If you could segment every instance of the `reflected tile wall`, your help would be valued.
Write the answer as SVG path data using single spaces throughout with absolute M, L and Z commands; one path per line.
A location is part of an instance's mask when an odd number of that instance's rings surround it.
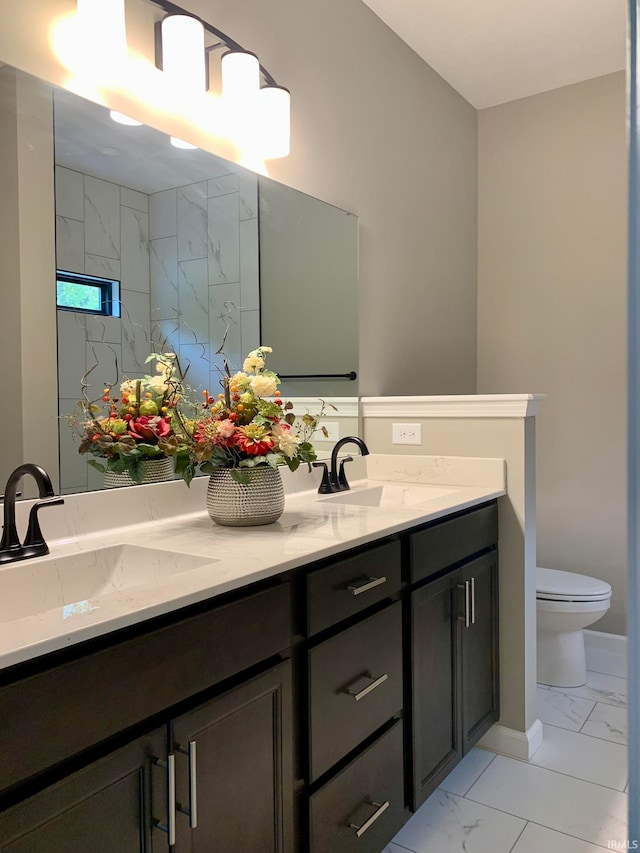
M 217 377 L 215 365 L 222 360 L 214 354 L 222 342 L 226 326 L 223 317 L 228 314 L 231 326 L 223 350 L 234 370 L 239 368 L 247 352 L 259 346 L 259 275 L 258 258 L 257 177 L 251 173 L 235 172 L 197 183 L 149 195 L 150 272 L 152 324 L 182 353 L 184 347 L 190 347 L 189 354 L 197 362 L 195 343 L 210 344 L 213 374 Z M 205 371 L 198 368 L 198 379 L 203 387 L 211 381 L 201 378 Z
M 89 397 L 100 397 L 104 385 L 118 382 L 123 374 L 146 373 L 145 359 L 151 349 L 149 230 L 149 199 L 146 194 L 61 167 L 55 168 L 57 214 L 56 223 L 57 265 L 59 269 L 113 279 L 121 282 L 120 292 L 122 317 L 106 317 L 58 310 L 59 413 L 63 416 L 81 397 L 81 379 L 94 364 L 99 365 L 88 375 Z M 65 493 L 102 487 L 102 475 L 87 466 L 87 457 L 77 454 L 77 444 L 65 422 L 60 421 L 61 485 Z
M 182 187 L 177 190 L 177 233 L 178 261 L 184 261 L 196 259 L 203 259 L 207 257 L 207 186 L 206 181 Z
M 96 178 L 84 175 L 84 211 L 85 233 L 85 251 L 105 257 L 119 259 L 121 242 L 120 227 L 120 189 L 118 185 Z

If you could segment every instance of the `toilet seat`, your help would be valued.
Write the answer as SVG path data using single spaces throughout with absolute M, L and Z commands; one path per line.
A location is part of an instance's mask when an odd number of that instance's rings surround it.
M 605 601 L 611 598 L 612 593 L 611 586 L 602 580 L 576 573 L 538 567 L 536 571 L 537 579 L 537 589 L 536 596 L 538 600 L 565 602 L 590 602 Z

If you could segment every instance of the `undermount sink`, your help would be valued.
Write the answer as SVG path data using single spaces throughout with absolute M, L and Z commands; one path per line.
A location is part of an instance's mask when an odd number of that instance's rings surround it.
M 368 507 L 381 507 L 396 508 L 421 506 L 431 501 L 453 493 L 458 489 L 452 488 L 444 488 L 426 485 L 422 486 L 412 486 L 400 484 L 391 484 L 370 487 L 357 490 L 343 492 L 326 498 L 327 502 Z
M 89 612 L 98 608 L 100 598 L 139 587 L 155 587 L 174 576 L 217 561 L 209 557 L 196 556 L 127 544 L 121 544 L 56 558 L 36 558 L 9 564 L 0 570 L 0 621 L 10 621 L 60 608 L 62 618 Z

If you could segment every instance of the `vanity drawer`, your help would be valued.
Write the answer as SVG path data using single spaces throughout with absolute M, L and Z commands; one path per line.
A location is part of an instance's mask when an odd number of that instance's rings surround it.
M 309 650 L 310 776 L 313 781 L 402 709 L 402 655 L 401 604 L 398 602 Z
M 36 674 L 0 688 L 0 791 L 82 751 L 95 744 L 288 648 L 291 642 L 290 590 L 288 585 L 281 585 L 168 625 Z
M 415 582 L 429 577 L 437 572 L 497 543 L 498 539 L 498 518 L 497 505 L 493 503 L 446 521 L 435 523 L 431 526 L 410 535 L 411 571 L 411 582 Z
M 307 632 L 308 636 L 332 626 L 397 592 L 401 584 L 401 557 L 399 541 L 391 541 L 369 548 L 365 551 L 311 572 L 307 576 L 308 619 Z
M 380 853 L 399 830 L 409 815 L 404 805 L 403 738 L 402 722 L 398 721 L 394 726 L 310 798 L 310 853 Z

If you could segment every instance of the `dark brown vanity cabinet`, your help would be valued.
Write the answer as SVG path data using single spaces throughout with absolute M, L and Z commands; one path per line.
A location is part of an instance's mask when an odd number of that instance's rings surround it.
M 63 663 L 0 688 L 0 715 L 5 714 L 6 728 L 0 728 L 0 752 L 5 756 L 16 749 L 2 776 L 28 789 L 39 782 L 28 778 L 30 769 L 37 768 L 42 779 L 51 773 L 53 755 L 71 768 L 82 760 L 76 755 L 84 748 L 107 754 L 79 770 L 70 769 L 62 779 L 0 813 L 0 852 L 5 853 L 116 853 L 169 851 L 171 840 L 173 853 L 264 851 L 268 853 L 289 853 L 293 848 L 293 803 L 291 697 L 291 661 L 277 661 L 291 646 L 291 616 L 289 586 L 285 584 L 243 598 Z M 108 738 L 127 740 L 122 721 L 144 729 L 144 719 L 155 722 L 152 731 L 109 753 Z M 81 704 L 86 713 L 75 716 Z M 157 682 L 148 676 L 159 671 Z
M 418 806 L 498 717 L 497 507 L 494 502 L 365 545 L 253 586 L 0 673 L 0 853 L 352 853 L 380 853 Z
M 403 643 L 401 590 L 401 543 L 398 537 L 360 550 L 308 573 L 306 580 L 308 648 L 306 657 L 308 717 L 308 849 L 313 853 L 379 853 L 407 819 L 404 784 L 403 713 Z
M 492 504 L 411 535 L 410 542 L 412 578 L 426 575 L 427 580 L 416 584 L 409 593 L 410 682 L 407 686 L 411 705 L 412 809 L 418 807 L 499 717 L 497 508 Z M 441 564 L 452 557 L 456 561 L 451 568 Z

